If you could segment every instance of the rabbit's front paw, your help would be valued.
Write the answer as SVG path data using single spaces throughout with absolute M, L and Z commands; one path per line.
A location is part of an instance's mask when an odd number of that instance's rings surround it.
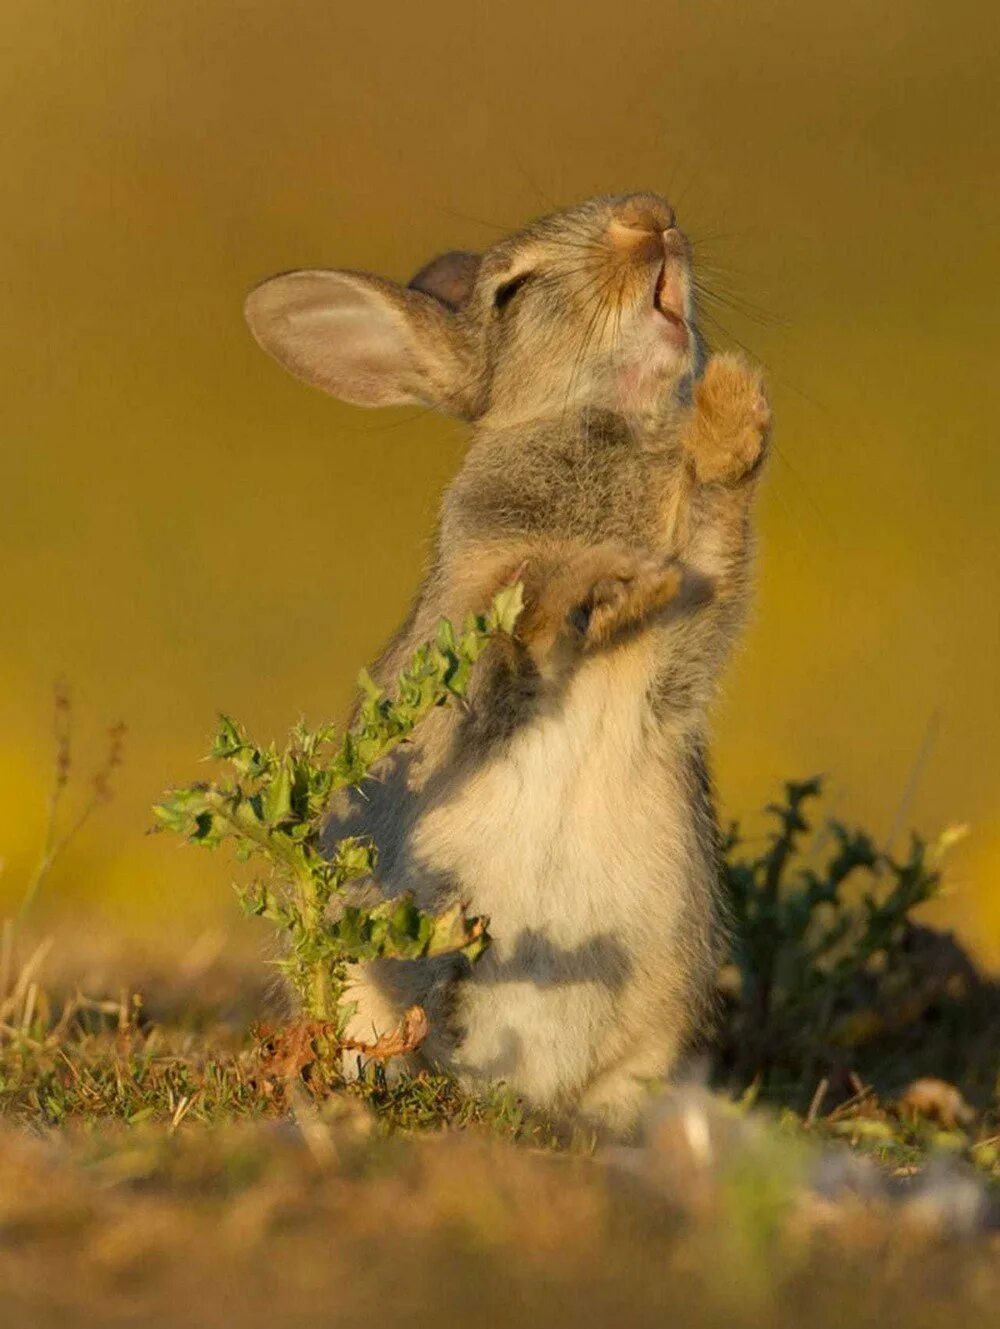
M 714 590 L 709 580 L 686 569 L 673 558 L 647 556 L 616 542 L 576 549 L 553 565 L 528 566 L 525 575 L 527 590 L 525 607 L 515 633 L 542 671 L 558 673 L 585 652 L 612 642 L 619 634 L 639 626 L 661 610 L 693 608 L 711 598 Z
M 680 567 L 675 560 L 660 560 L 636 556 L 593 582 L 584 598 L 571 608 L 568 619 L 571 629 L 578 634 L 586 648 L 603 645 L 625 629 L 636 625 L 677 599 L 684 586 L 684 577 Z
M 694 391 L 693 414 L 684 439 L 684 445 L 696 478 L 701 483 L 736 484 L 755 470 L 763 458 L 771 422 L 771 414 L 762 371 L 737 354 L 720 354 L 711 358 Z

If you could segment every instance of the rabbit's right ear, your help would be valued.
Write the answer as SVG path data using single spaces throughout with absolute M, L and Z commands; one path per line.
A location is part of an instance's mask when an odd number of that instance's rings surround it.
M 245 315 L 251 331 L 262 348 L 300 379 L 345 401 L 364 407 L 420 403 L 462 414 L 461 386 L 465 378 L 453 312 L 427 293 L 404 288 L 369 274 L 341 271 L 303 270 L 275 276 L 254 289 L 245 302 Z

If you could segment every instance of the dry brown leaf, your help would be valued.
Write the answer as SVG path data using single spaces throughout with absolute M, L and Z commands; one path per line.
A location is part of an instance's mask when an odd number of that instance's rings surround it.
M 352 1039 L 344 1040 L 341 1046 L 346 1050 L 357 1051 L 374 1060 L 383 1061 L 412 1052 L 423 1042 L 429 1031 L 429 1022 L 425 1010 L 418 1004 L 407 1010 L 395 1030 L 378 1038 L 374 1043 L 367 1043 Z
M 372 1060 L 383 1062 L 413 1051 L 423 1042 L 429 1031 L 428 1017 L 421 1006 L 413 1006 L 407 1010 L 395 1029 L 372 1042 L 338 1038 L 334 1023 L 311 1019 L 301 1019 L 276 1030 L 262 1025 L 256 1031 L 259 1049 L 259 1067 L 264 1080 L 286 1082 L 296 1078 L 321 1055 L 322 1044 L 332 1056 L 341 1051 L 355 1051 Z
M 259 1045 L 260 1069 L 265 1079 L 284 1081 L 290 1080 L 301 1074 L 304 1069 L 318 1058 L 317 1040 L 336 1038 L 334 1025 L 328 1022 L 309 1019 L 302 1019 L 276 1030 L 262 1025 L 256 1032 Z

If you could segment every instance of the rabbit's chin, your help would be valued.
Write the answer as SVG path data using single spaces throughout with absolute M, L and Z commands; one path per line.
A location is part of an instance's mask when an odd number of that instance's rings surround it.
M 664 405 L 674 397 L 680 385 L 692 372 L 694 357 L 694 339 L 686 323 L 681 320 L 668 320 L 655 311 L 649 318 L 649 325 L 642 328 L 621 357 L 617 374 L 617 388 L 621 409 L 628 414 L 648 413 Z

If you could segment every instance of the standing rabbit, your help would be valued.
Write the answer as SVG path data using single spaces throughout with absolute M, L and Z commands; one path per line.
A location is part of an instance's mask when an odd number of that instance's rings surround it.
M 248 297 L 246 315 L 257 342 L 297 376 L 349 402 L 366 406 L 418 403 L 458 415 L 470 424 L 472 446 L 444 500 L 431 564 L 406 621 L 371 672 L 386 687 L 443 616 L 458 622 L 515 580 L 524 583 L 526 605 L 513 640 L 494 642 L 478 668 L 468 707 L 435 710 L 372 785 L 332 809 L 330 835 L 369 834 L 379 848 L 378 891 L 413 890 L 422 907 L 437 910 L 458 899 L 491 918 L 492 947 L 474 968 L 450 958 L 373 965 L 357 975 L 354 1032 L 362 1038 L 395 1025 L 402 1007 L 418 1000 L 432 1019 L 422 1056 L 473 1083 L 501 1079 L 541 1108 L 576 1112 L 617 1135 L 634 1126 L 649 1078 L 664 1076 L 705 1014 L 722 941 L 717 831 L 706 764 L 706 708 L 747 605 L 751 502 L 765 448 L 770 415 L 760 372 L 731 354 L 706 356 L 695 322 L 690 249 L 669 205 L 654 193 L 598 198 L 538 221 L 481 254 L 449 252 L 427 264 L 405 288 L 377 276 L 345 271 L 298 271 L 267 280 Z

